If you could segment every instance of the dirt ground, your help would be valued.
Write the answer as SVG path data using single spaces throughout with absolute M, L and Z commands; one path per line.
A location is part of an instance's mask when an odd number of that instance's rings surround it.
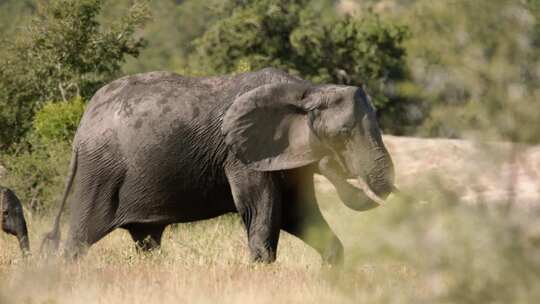
M 511 200 L 524 207 L 540 207 L 540 146 L 515 146 L 508 143 L 495 142 L 487 143 L 474 143 L 470 141 L 449 139 L 428 139 L 408 137 L 384 136 L 384 141 L 392 157 L 395 166 L 397 186 L 403 190 L 410 190 L 420 188 L 424 191 L 438 191 L 442 187 L 459 194 L 466 201 L 474 202 L 481 200 L 492 202 Z M 316 180 L 320 190 L 332 191 L 332 185 L 321 176 L 317 176 Z

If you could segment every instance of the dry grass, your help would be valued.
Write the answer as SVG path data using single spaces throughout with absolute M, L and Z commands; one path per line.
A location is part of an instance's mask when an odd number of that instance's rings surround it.
M 538 224 L 539 191 L 532 176 L 540 172 L 538 147 L 523 150 L 526 159 L 518 174 L 505 171 L 516 167 L 515 162 L 509 162 L 504 144 L 493 150 L 457 141 L 431 141 L 386 137 L 387 142 L 396 162 L 398 186 L 428 203 L 417 203 L 392 197 L 387 205 L 370 212 L 358 213 L 348 210 L 339 203 L 332 189 L 319 178 L 319 198 L 325 217 L 344 243 L 346 250 L 346 265 L 344 271 L 322 268 L 320 258 L 314 251 L 292 236 L 282 233 L 276 263 L 271 265 L 254 265 L 249 263 L 245 234 L 237 217 L 232 215 L 198 223 L 177 225 L 166 230 L 161 251 L 138 255 L 129 236 L 125 231 L 116 231 L 90 249 L 89 255 L 79 262 L 68 264 L 56 259 L 46 261 L 34 256 L 26 260 L 21 259 L 15 239 L 0 233 L 0 303 L 146 303 L 419 303 L 532 303 L 540 297 L 540 289 L 534 283 L 540 280 L 540 230 Z M 50 228 L 51 219 L 36 216 L 28 218 L 33 249 L 37 248 L 41 235 Z M 520 207 L 504 211 L 488 206 L 491 201 L 490 191 L 502 191 L 495 200 L 518 202 Z M 529 189 L 526 195 L 509 193 L 507 173 L 514 177 L 515 189 Z M 462 201 L 471 201 L 477 204 L 458 203 Z M 477 196 L 469 196 L 469 190 Z
M 196 303 L 357 303 L 358 299 L 376 300 L 381 297 L 382 286 L 372 286 L 384 272 L 399 280 L 413 279 L 413 274 L 405 266 L 399 267 L 383 265 L 389 269 L 376 269 L 381 265 L 372 265 L 368 261 L 354 270 L 355 282 L 338 282 L 346 277 L 331 269 L 321 268 L 321 260 L 314 251 L 292 236 L 282 233 L 277 262 L 272 265 L 254 265 L 249 262 L 244 232 L 237 217 L 231 215 L 195 224 L 183 224 L 167 230 L 164 236 L 162 250 L 148 254 L 137 254 L 128 233 L 122 230 L 116 231 L 90 249 L 89 256 L 78 262 L 71 264 L 57 260 L 47 261 L 34 257 L 27 260 L 21 259 L 14 239 L 4 236 L 0 238 L 0 280 L 3 284 L 0 288 L 0 303 Z M 358 219 L 362 217 L 339 208 L 326 212 L 337 231 L 348 231 L 347 225 L 338 220 L 349 217 Z M 33 249 L 37 247 L 39 236 L 49 228 L 50 219 L 34 218 L 30 223 Z M 344 239 L 357 239 L 357 232 Z

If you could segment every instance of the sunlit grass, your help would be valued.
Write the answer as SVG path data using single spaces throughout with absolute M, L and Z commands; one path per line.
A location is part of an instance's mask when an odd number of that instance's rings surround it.
M 414 277 L 406 265 L 373 264 L 368 260 L 341 273 L 321 266 L 321 260 L 317 253 L 299 240 L 283 232 L 281 236 L 276 263 L 269 265 L 251 264 L 249 260 L 245 234 L 237 215 L 228 215 L 213 220 L 169 227 L 164 234 L 162 249 L 149 254 L 137 254 L 129 234 L 122 230 L 116 231 L 92 247 L 87 257 L 75 263 L 68 263 L 54 259 L 48 261 L 35 256 L 27 260 L 20 258 L 16 242 L 5 235 L 0 238 L 0 280 L 5 283 L 0 288 L 4 298 L 2 303 L 18 303 L 22 301 L 33 303 L 210 303 L 278 302 L 299 303 L 327 302 L 354 303 L 360 299 L 372 300 L 384 298 L 379 281 L 388 273 L 392 273 L 394 280 L 405 282 Z M 333 194 L 322 194 L 321 199 L 327 201 L 323 208 L 331 224 L 340 235 L 342 231 L 350 231 L 363 224 L 347 222 L 364 219 L 368 213 L 360 214 L 354 213 L 341 207 Z M 37 248 L 40 235 L 49 229 L 51 218 L 32 218 L 29 223 L 33 248 Z M 363 242 L 360 230 L 342 238 L 350 242 Z M 408 293 L 414 293 L 415 288 L 409 287 Z
M 283 232 L 281 236 L 276 264 L 264 265 L 250 263 L 245 234 L 239 218 L 233 214 L 207 221 L 171 226 L 165 232 L 161 250 L 146 254 L 138 254 L 128 233 L 122 230 L 115 231 L 90 249 L 88 256 L 73 264 L 58 259 L 44 260 L 35 255 L 27 260 L 22 259 L 15 238 L 0 234 L 0 303 L 323 303 L 534 303 L 540 296 L 540 229 L 538 201 L 523 201 L 535 197 L 503 194 L 496 196 L 488 195 L 491 188 L 474 187 L 474 182 L 507 190 L 507 169 L 515 167 L 505 165 L 507 156 L 487 150 L 483 153 L 468 151 L 473 148 L 467 143 L 455 141 L 411 141 L 410 145 L 404 147 L 401 138 L 388 140 L 390 152 L 395 155 L 398 184 L 407 195 L 402 197 L 391 196 L 386 205 L 371 211 L 359 213 L 349 210 L 340 203 L 331 187 L 318 179 L 318 197 L 324 216 L 345 245 L 346 264 L 343 270 L 321 267 L 321 260 L 317 253 L 299 240 Z M 34 252 L 43 233 L 49 230 L 52 221 L 50 217 L 29 216 L 30 236 Z M 530 148 L 527 163 L 533 175 L 538 173 L 536 148 Z M 521 189 L 531 181 L 524 172 L 517 181 L 516 189 Z M 490 158 L 498 175 L 480 169 Z M 459 171 L 454 168 L 465 167 L 461 162 L 473 163 L 477 170 Z M 414 171 L 407 163 L 415 157 L 420 159 Z M 479 195 L 471 196 L 460 190 L 479 189 Z M 431 158 L 436 164 L 431 164 L 425 154 L 438 156 Z M 438 150 L 435 154 L 431 145 L 435 142 Z M 406 151 L 398 152 L 397 143 Z M 455 148 L 446 150 L 445 144 Z

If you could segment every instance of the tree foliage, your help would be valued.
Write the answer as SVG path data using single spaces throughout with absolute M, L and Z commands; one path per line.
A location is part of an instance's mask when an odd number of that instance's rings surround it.
M 416 133 L 428 136 L 453 137 L 475 136 L 485 139 L 499 139 L 519 142 L 540 143 L 539 127 L 540 115 L 540 22 L 540 0 L 513 1 L 505 0 L 475 1 L 464 0 L 444 1 L 416 0 L 373 0 L 370 5 L 358 0 L 360 14 L 370 8 L 379 12 L 385 19 L 408 24 L 411 31 L 411 38 L 406 44 L 408 55 L 407 63 L 410 69 L 409 85 L 400 89 L 407 90 L 412 87 L 416 98 L 421 99 L 428 108 L 426 112 L 427 118 Z
M 283 69 L 289 72 L 318 83 L 332 83 L 354 85 L 366 84 L 369 91 L 375 98 L 376 106 L 383 111 L 393 107 L 398 100 L 384 93 L 383 89 L 387 84 L 403 80 L 406 75 L 405 54 L 403 43 L 407 36 L 406 27 L 385 23 L 375 16 L 370 16 L 360 19 L 327 12 L 333 12 L 333 2 L 301 0 L 291 1 L 257 0 L 255 1 L 228 1 L 229 5 L 222 8 L 224 17 L 215 23 L 199 38 L 194 41 L 195 48 L 189 59 L 190 71 L 196 74 L 222 74 L 259 69 L 269 66 Z
M 141 36 L 145 38 L 147 44 L 138 57 L 128 57 L 121 71 L 126 74 L 130 74 L 160 70 L 175 71 L 182 74 L 188 73 L 186 66 L 188 58 L 194 47 L 192 41 L 200 36 L 218 20 L 224 17 L 224 8 L 229 6 L 232 1 L 214 0 L 201 1 L 197 0 L 156 0 L 148 2 L 148 8 L 154 17 L 139 32 Z M 123 14 L 132 4 L 133 0 L 105 0 L 100 20 L 107 22 L 120 18 Z
M 144 3 L 136 2 L 122 19 L 105 29 L 97 20 L 103 4 L 103 0 L 54 0 L 38 2 L 36 14 L 29 24 L 9 41 L 4 41 L 2 48 L 5 54 L 0 60 L 0 146 L 8 146 L 26 133 L 30 126 L 34 112 L 44 102 L 50 100 L 67 100 L 77 96 L 90 97 L 97 88 L 117 75 L 127 55 L 137 56 L 145 43 L 143 39 L 136 36 L 136 31 L 149 17 Z
M 535 116 L 539 89 L 540 0 L 449 1 L 411 0 L 211 0 L 164 0 L 150 2 L 148 7 L 156 18 L 138 33 L 147 38 L 147 46 L 137 59 L 130 55 L 125 62 L 119 61 L 123 73 L 134 73 L 155 70 L 169 70 L 190 75 L 204 75 L 242 72 L 268 66 L 275 66 L 313 81 L 354 84 L 365 83 L 379 109 L 381 124 L 385 131 L 395 134 L 419 134 L 427 136 L 462 137 L 473 131 L 484 134 L 493 133 L 488 137 L 530 142 L 539 142 L 534 122 L 540 119 Z M 28 129 L 35 106 L 46 100 L 29 83 L 43 83 L 39 78 L 50 79 L 42 75 L 23 81 L 0 80 L 0 134 L 23 132 Z M 17 31 L 27 14 L 41 10 L 34 0 L 4 0 L 0 5 L 0 32 L 4 38 L 21 36 Z M 110 24 L 122 18 L 132 5 L 132 0 L 104 1 L 99 16 L 95 19 L 100 24 Z M 25 70 L 37 65 L 21 58 L 10 72 L 29 75 Z M 55 100 L 62 100 L 57 83 L 53 83 L 46 88 L 54 92 Z M 75 86 L 68 84 L 66 100 L 76 92 Z M 0 58 L 14 58 L 5 55 L 7 47 L 5 43 L 0 50 Z M 21 96 L 14 98 L 13 91 L 4 88 L 14 88 Z M 0 145 L 6 142 L 6 136 L 1 135 Z M 109 30 L 99 26 L 100 33 Z M 21 39 L 8 38 L 10 43 Z M 499 122 L 496 128 L 492 127 L 494 121 Z M 525 121 L 528 127 L 520 127 Z M 25 53 L 24 47 L 17 52 Z
M 80 97 L 76 97 L 68 102 L 48 102 L 44 104 L 42 108 L 38 111 L 34 117 L 32 125 L 32 135 L 37 137 L 40 141 L 45 143 L 64 142 L 71 142 L 84 112 L 85 106 L 84 100 Z

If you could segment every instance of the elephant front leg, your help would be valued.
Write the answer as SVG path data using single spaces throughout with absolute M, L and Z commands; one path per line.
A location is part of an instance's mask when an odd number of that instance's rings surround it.
M 320 211 L 316 198 L 312 180 L 306 183 L 299 188 L 289 192 L 284 199 L 284 203 L 282 221 L 282 229 L 294 235 L 316 250 L 322 258 L 323 264 L 333 266 L 343 266 L 344 261 L 344 251 L 342 243 L 327 223 Z
M 256 262 L 270 263 L 275 261 L 281 222 L 281 195 L 278 184 L 271 173 L 250 171 L 245 169 L 227 170 L 227 176 L 229 181 L 235 204 L 246 228 L 249 248 L 252 260 Z
M 329 226 L 316 206 L 315 205 L 316 210 L 312 210 L 303 214 L 294 214 L 296 210 L 291 212 L 285 211 L 284 217 L 283 230 L 284 230 L 298 237 L 311 247 L 315 249 L 320 255 L 324 264 L 332 266 L 343 266 L 343 253 L 344 251 L 342 243 Z M 290 209 L 295 209 L 294 203 L 292 205 Z

